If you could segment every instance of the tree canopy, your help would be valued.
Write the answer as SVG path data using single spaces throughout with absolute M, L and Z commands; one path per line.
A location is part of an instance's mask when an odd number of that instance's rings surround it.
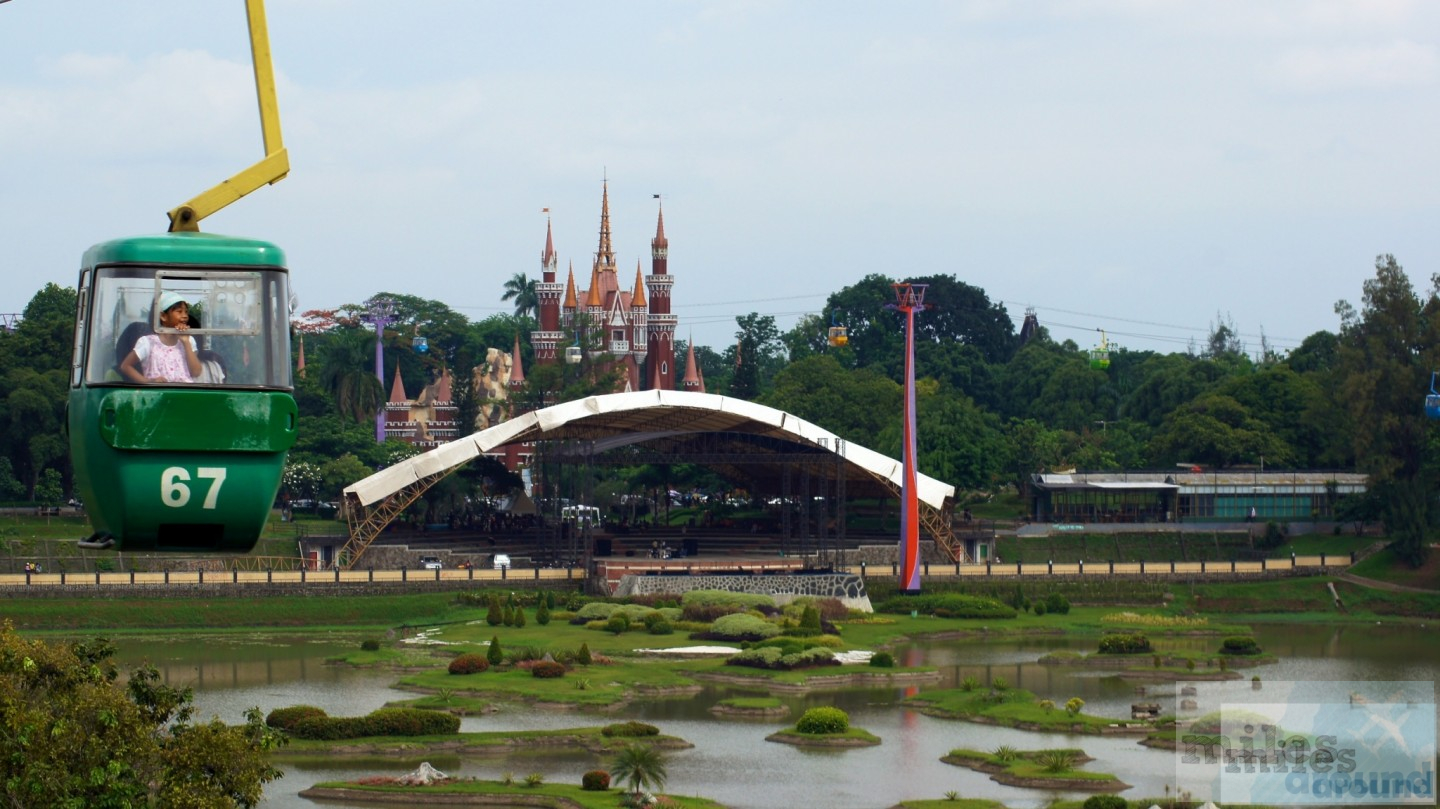
M 252 807 L 260 802 L 264 785 L 281 776 L 265 753 L 285 740 L 264 725 L 257 708 L 249 710 L 244 726 L 228 726 L 216 719 L 195 722 L 190 690 L 164 686 L 154 667 L 132 669 L 126 682 L 120 681 L 112 644 L 103 639 L 65 643 L 23 638 L 7 623 L 0 627 L 0 714 L 0 790 L 5 805 L 43 807 Z

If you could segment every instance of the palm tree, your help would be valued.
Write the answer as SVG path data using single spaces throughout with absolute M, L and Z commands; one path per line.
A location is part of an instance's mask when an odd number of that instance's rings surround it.
M 627 782 L 637 797 L 643 788 L 663 789 L 667 776 L 661 752 L 651 745 L 632 743 L 627 745 L 618 752 L 610 768 L 613 776 L 618 780 Z
M 336 331 L 324 352 L 320 382 L 322 388 L 331 395 L 340 413 L 359 422 L 374 419 L 377 411 L 385 402 L 386 394 L 374 371 L 374 336 L 368 332 L 356 329 Z
M 504 285 L 504 293 L 501 299 L 507 301 L 514 299 L 516 317 L 535 316 L 538 311 L 538 299 L 535 288 L 535 281 L 522 273 L 516 273 Z

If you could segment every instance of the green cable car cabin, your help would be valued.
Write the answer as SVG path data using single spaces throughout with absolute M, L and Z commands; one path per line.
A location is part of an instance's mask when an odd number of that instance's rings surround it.
M 195 232 L 176 232 L 107 241 L 85 251 L 80 273 L 67 427 L 77 483 L 95 532 L 83 545 L 121 549 L 243 553 L 253 548 L 268 519 L 281 479 L 287 452 L 295 443 L 297 410 L 292 391 L 289 327 L 290 297 L 284 253 L 270 242 Z M 121 368 L 160 343 L 173 346 L 188 339 L 202 372 L 134 379 Z M 180 327 L 164 315 L 177 299 L 188 304 L 189 322 Z
M 1105 371 L 1110 367 L 1110 347 L 1107 336 L 1103 330 L 1097 329 L 1100 333 L 1101 337 L 1100 343 L 1089 351 L 1089 364 L 1092 369 Z

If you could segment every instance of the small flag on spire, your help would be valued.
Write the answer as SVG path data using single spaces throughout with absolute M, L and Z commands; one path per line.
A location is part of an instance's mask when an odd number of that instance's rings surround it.
M 658 199 L 662 198 L 660 194 L 657 193 L 652 195 L 654 199 Z
M 550 208 L 546 207 L 542 208 L 542 213 L 548 213 L 550 212 Z

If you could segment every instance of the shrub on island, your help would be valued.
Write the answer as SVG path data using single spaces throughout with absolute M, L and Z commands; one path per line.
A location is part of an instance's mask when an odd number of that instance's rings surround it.
M 712 623 L 708 633 L 702 633 L 709 638 L 736 641 L 759 641 L 780 635 L 780 627 L 762 618 L 744 613 L 737 613 L 721 617 Z
M 808 734 L 826 734 L 843 733 L 849 730 L 849 717 L 843 710 L 832 707 L 818 707 L 809 709 L 802 715 L 796 725 L 797 732 Z
M 659 734 L 659 727 L 647 723 L 636 721 L 629 721 L 620 723 L 613 723 L 602 727 L 601 734 L 608 737 L 635 738 L 649 736 L 655 736 Z
M 883 668 L 893 668 L 896 664 L 895 658 L 891 653 L 882 651 L 876 653 L 870 658 L 869 663 L 870 667 Z
M 1262 651 L 1255 638 L 1246 636 L 1236 636 L 1223 638 L 1220 654 L 1239 656 L 1258 655 Z
M 289 731 L 298 721 L 313 717 L 326 717 L 326 712 L 322 709 L 314 706 L 304 705 L 298 705 L 274 709 L 267 716 L 265 720 L 266 725 L 272 728 Z
M 779 647 L 765 646 L 748 649 L 726 659 L 726 664 L 773 670 L 790 670 L 825 666 L 840 665 L 829 648 L 815 647 L 796 652 L 788 653 Z
M 532 676 L 536 678 L 559 678 L 564 676 L 566 669 L 564 665 L 558 662 L 542 660 L 534 663 L 531 669 Z
M 575 613 L 575 617 L 570 620 L 573 625 L 583 625 L 595 621 L 605 621 L 619 609 L 621 605 L 607 602 L 592 602 L 583 606 L 579 611 Z
M 610 785 L 610 774 L 603 770 L 596 770 L 583 773 L 581 788 L 586 791 L 605 791 L 609 789 Z
M 1151 643 L 1145 635 L 1137 633 L 1129 634 L 1115 634 L 1102 637 L 1097 647 L 1100 654 L 1125 654 L 1148 653 L 1152 651 Z
M 485 656 L 475 653 L 463 653 L 452 659 L 448 666 L 448 673 L 454 675 L 463 675 L 486 672 L 489 667 L 489 662 Z
M 775 610 L 774 600 L 770 596 L 761 594 L 740 593 L 716 590 L 696 590 L 685 593 L 682 599 L 682 620 L 703 623 L 710 623 L 726 615 L 738 613 L 753 609 Z
M 330 717 L 318 709 L 320 715 L 311 715 L 293 722 L 287 731 L 296 738 L 316 740 L 338 740 L 377 736 L 403 736 L 407 737 L 452 734 L 459 731 L 460 717 L 447 713 L 413 708 L 383 708 L 361 717 Z

